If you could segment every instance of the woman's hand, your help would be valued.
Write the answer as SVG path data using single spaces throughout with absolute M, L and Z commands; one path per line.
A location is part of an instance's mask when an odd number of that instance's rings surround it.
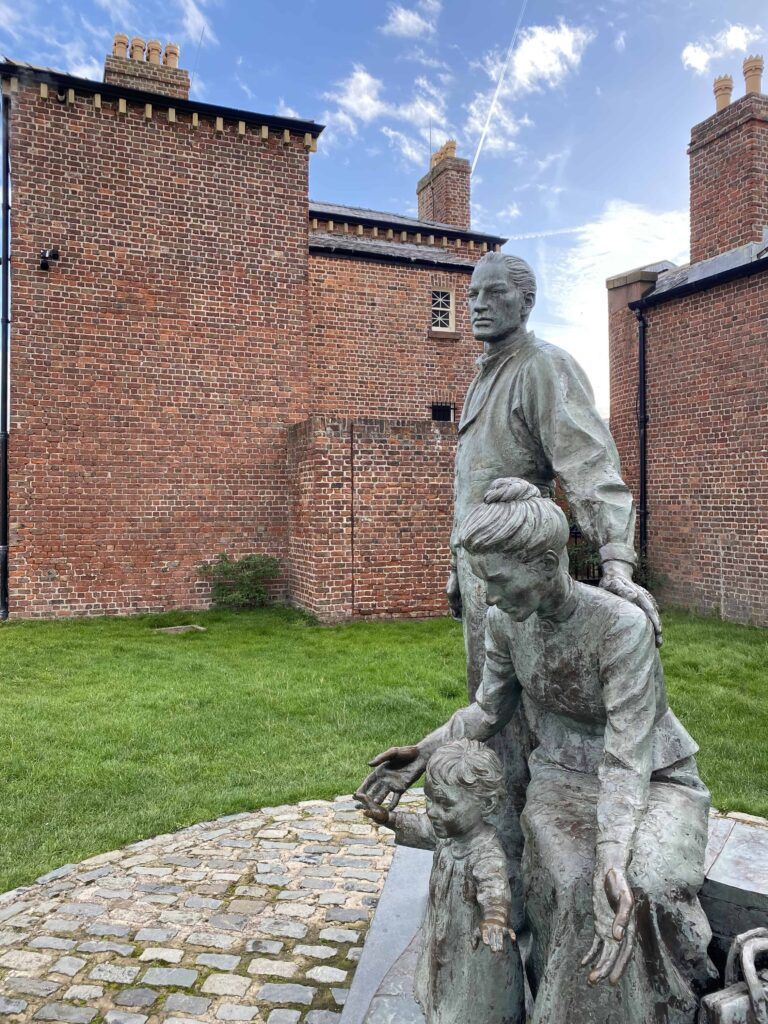
M 392 811 L 396 807 L 402 794 L 419 778 L 426 768 L 427 756 L 422 753 L 418 746 L 391 747 L 368 762 L 375 769 L 367 777 L 354 795 L 365 808 L 371 804 L 384 805 L 386 798 L 390 798 L 385 810 Z
M 612 867 L 605 871 L 598 864 L 593 881 L 593 904 L 595 923 L 595 936 L 590 950 L 580 965 L 592 968 L 588 978 L 589 984 L 594 985 L 607 978 L 611 985 L 616 985 L 622 976 L 630 960 L 634 947 L 636 928 L 634 909 L 634 898 L 623 869 Z M 607 898 L 607 907 L 602 894 Z

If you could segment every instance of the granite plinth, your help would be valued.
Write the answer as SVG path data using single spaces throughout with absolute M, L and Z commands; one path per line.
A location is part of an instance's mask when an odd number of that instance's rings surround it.
M 432 860 L 432 852 L 397 846 L 378 906 L 365 942 L 362 955 L 341 1018 L 341 1024 L 383 1024 L 389 1020 L 409 1024 L 423 1024 L 423 1016 L 412 995 L 413 964 L 401 955 L 408 949 L 414 961 L 419 946 L 413 941 L 424 918 Z M 380 1016 L 366 1017 L 370 1006 L 371 1014 L 375 1010 Z

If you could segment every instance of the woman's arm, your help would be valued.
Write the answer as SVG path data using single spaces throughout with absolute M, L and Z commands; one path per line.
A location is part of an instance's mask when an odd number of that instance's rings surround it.
M 512 717 L 519 701 L 521 692 L 503 630 L 504 614 L 497 609 L 490 608 L 486 618 L 485 648 L 486 654 L 483 679 L 474 703 L 455 712 L 448 722 L 425 737 L 414 746 L 390 748 L 368 762 L 375 769 L 364 781 L 355 795 L 382 805 L 389 796 L 388 810 L 393 810 L 400 799 L 400 795 L 418 779 L 425 769 L 430 756 L 438 747 L 455 739 L 466 738 L 484 741 L 500 731 Z
M 597 834 L 595 868 L 593 879 L 594 943 L 583 964 L 592 967 L 589 979 L 592 984 L 608 978 L 613 985 L 617 983 L 630 960 L 635 936 L 634 901 L 627 877 L 635 833 L 647 806 L 651 771 L 652 733 L 656 715 L 656 685 L 657 657 L 653 631 L 648 621 L 628 603 L 618 611 L 615 620 L 604 637 L 601 651 L 600 676 L 607 719 L 603 760 L 598 770 Z

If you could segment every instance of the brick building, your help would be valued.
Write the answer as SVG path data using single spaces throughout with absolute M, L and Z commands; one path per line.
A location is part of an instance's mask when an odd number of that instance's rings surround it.
M 101 84 L 10 61 L 0 63 L 11 187 L 11 404 L 9 457 L 8 609 L 11 616 L 91 615 L 206 606 L 207 592 L 194 567 L 221 552 L 274 554 L 284 567 L 274 593 L 329 620 L 357 615 L 444 614 L 455 424 L 477 355 L 465 312 L 465 290 L 476 258 L 505 241 L 469 228 L 469 165 L 445 145 L 418 186 L 418 219 L 308 200 L 308 165 L 321 125 L 189 101 L 189 75 L 178 67 L 178 48 L 117 36 Z
M 749 57 L 744 63 L 747 94 L 731 103 L 732 79 L 727 75 L 716 80 L 717 112 L 693 128 L 689 147 L 691 263 L 681 268 L 665 262 L 609 278 L 611 385 L 611 428 L 619 449 L 624 474 L 639 503 L 640 543 L 646 545 L 649 566 L 659 579 L 659 593 L 666 602 L 749 623 L 768 625 L 768 96 L 761 93 L 762 58 Z

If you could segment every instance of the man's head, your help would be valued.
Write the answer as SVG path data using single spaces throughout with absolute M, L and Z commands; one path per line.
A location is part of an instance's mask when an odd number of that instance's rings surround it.
M 535 301 L 536 291 L 536 278 L 531 268 L 522 258 L 495 253 L 488 253 L 480 259 L 473 273 L 468 293 L 470 318 L 474 337 L 480 341 L 493 343 L 505 340 L 526 322 Z

